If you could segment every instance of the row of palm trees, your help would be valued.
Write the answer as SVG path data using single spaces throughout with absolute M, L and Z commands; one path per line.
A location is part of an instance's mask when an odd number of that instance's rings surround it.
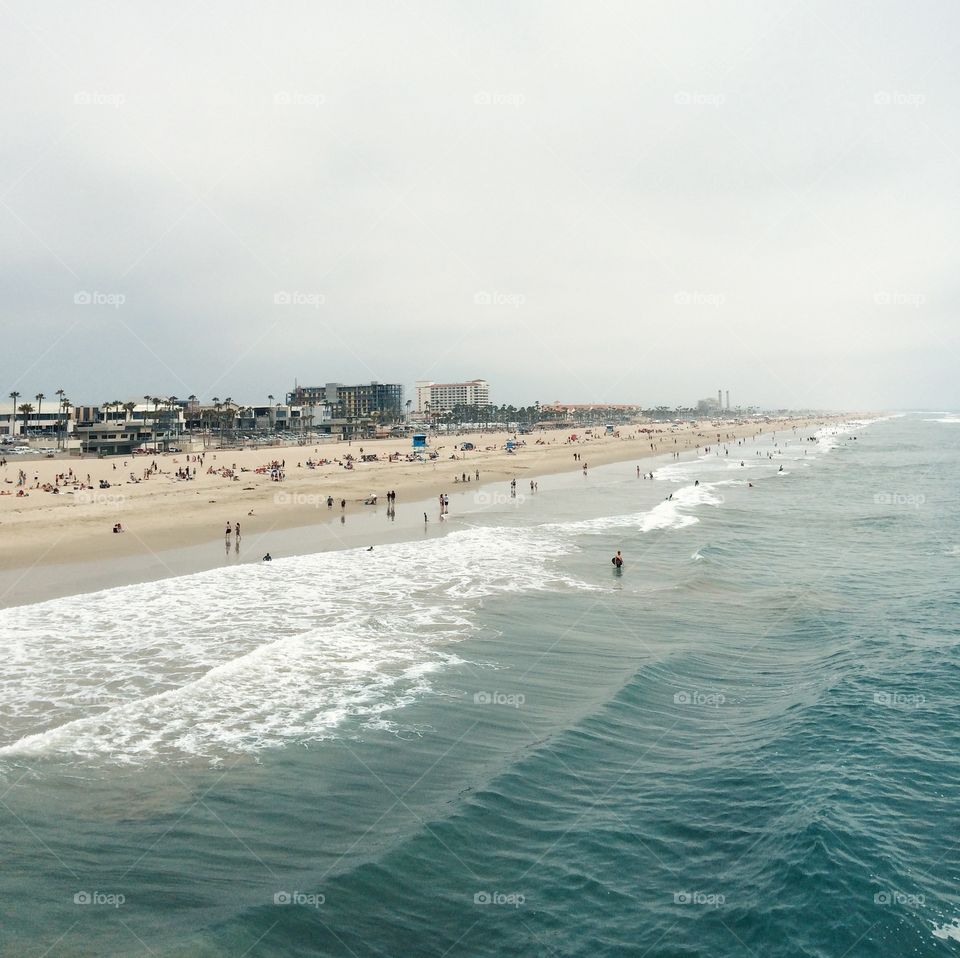
M 166 432 L 168 439 L 179 436 L 179 410 L 182 402 L 177 396 L 159 397 L 148 394 L 143 396 L 143 401 L 148 407 L 152 405 L 152 414 L 145 413 L 142 421 L 145 427 L 149 422 L 154 442 L 158 440 L 160 432 Z M 252 407 L 241 405 L 228 396 L 222 400 L 214 395 L 211 407 L 204 408 L 199 415 L 200 428 L 209 433 L 219 429 L 221 439 L 235 429 L 238 415 L 252 416 Z M 8 393 L 14 404 L 15 416 L 11 432 L 16 433 L 16 413 L 23 417 L 22 434 L 28 434 L 30 418 L 35 412 L 38 421 L 47 395 L 39 392 L 34 398 L 38 404 L 35 408 L 31 402 L 17 403 L 22 396 L 20 391 L 14 390 Z M 132 418 L 137 404 L 131 401 L 111 400 L 100 405 L 108 422 L 112 416 L 118 423 Z M 58 414 L 56 425 L 58 445 L 63 445 L 67 432 L 67 424 L 72 404 L 62 388 L 56 391 Z M 187 397 L 190 406 L 195 406 L 199 399 L 194 393 Z M 275 398 L 272 394 L 267 397 L 272 407 Z M 277 420 L 271 414 L 271 428 Z
M 29 430 L 29 418 L 35 411 L 38 421 L 42 413 L 43 401 L 48 398 L 41 392 L 34 396 L 38 406 L 34 407 L 29 401 L 18 406 L 17 402 L 22 394 L 16 390 L 9 392 L 9 397 L 13 402 L 15 412 L 19 412 L 23 417 L 23 433 L 26 434 Z M 57 430 L 58 442 L 62 441 L 71 404 L 63 389 L 59 389 L 55 392 L 58 399 L 58 408 L 59 414 L 57 422 Z M 15 433 L 16 420 L 14 415 L 11 433 Z

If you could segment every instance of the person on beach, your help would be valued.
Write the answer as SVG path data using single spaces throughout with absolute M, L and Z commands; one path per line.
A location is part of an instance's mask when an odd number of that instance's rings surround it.
M 230 538 L 232 531 L 231 523 L 227 522 L 225 530 L 225 538 Z
M 236 522 L 235 525 L 234 533 L 237 541 L 239 542 L 240 538 L 240 526 L 239 522 Z
M 623 562 L 622 555 L 619 549 L 616 554 L 612 559 L 612 563 L 618 570 L 622 568 Z
M 262 561 L 269 562 L 267 561 L 272 561 L 272 558 L 269 552 L 263 556 Z

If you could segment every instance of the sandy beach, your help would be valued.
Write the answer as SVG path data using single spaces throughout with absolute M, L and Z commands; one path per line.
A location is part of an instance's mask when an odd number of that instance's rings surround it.
M 641 462 L 649 457 L 677 452 L 684 458 L 721 439 L 768 434 L 806 436 L 833 419 L 807 419 L 621 427 L 615 435 L 577 430 L 578 441 L 571 441 L 569 432 L 549 429 L 516 438 L 521 443 L 512 454 L 503 447 L 514 434 L 502 431 L 436 437 L 430 446 L 438 458 L 409 462 L 410 441 L 400 439 L 242 450 L 207 450 L 202 465 L 189 453 L 131 457 L 42 459 L 10 457 L 0 472 L 0 510 L 0 571 L 8 581 L 45 567 L 89 566 L 90 562 L 122 568 L 123 560 L 160 556 L 166 552 L 223 541 L 225 525 L 240 522 L 243 539 L 270 547 L 270 532 L 326 524 L 338 540 L 341 517 L 352 518 L 372 510 L 364 501 L 374 492 L 382 509 L 388 491 L 395 491 L 397 507 L 425 500 L 430 521 L 439 519 L 438 495 L 472 491 L 482 505 L 483 489 L 516 479 L 520 493 L 536 477 L 617 462 Z M 276 481 L 267 468 L 273 460 L 282 463 L 282 481 Z M 72 481 L 59 480 L 58 494 L 43 490 L 72 469 Z M 19 470 L 26 472 L 25 496 L 16 496 Z M 197 474 L 188 480 L 175 477 L 186 467 Z M 110 575 L 96 577 L 101 585 L 113 584 Z M 361 462 L 361 455 L 376 455 L 379 461 Z M 123 525 L 123 534 L 112 534 L 115 522 Z M 474 443 L 475 449 L 462 452 L 462 443 Z M 422 509 L 414 518 L 422 525 Z

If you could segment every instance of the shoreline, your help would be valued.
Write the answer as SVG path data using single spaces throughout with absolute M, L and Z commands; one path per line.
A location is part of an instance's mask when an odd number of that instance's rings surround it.
M 31 489 L 30 499 L 0 498 L 0 530 L 5 544 L 0 557 L 0 608 L 199 572 L 232 564 L 259 561 L 264 551 L 287 556 L 373 545 L 454 531 L 458 517 L 489 508 L 497 499 L 496 489 L 516 477 L 518 493 L 525 493 L 529 481 L 582 472 L 576 453 L 591 468 L 629 462 L 672 461 L 672 453 L 695 457 L 697 448 L 716 444 L 717 427 L 702 422 L 689 427 L 645 426 L 663 431 L 655 434 L 638 433 L 638 425 L 620 430 L 632 437 L 584 436 L 573 444 L 555 433 L 526 435 L 527 444 L 512 455 L 500 448 L 510 432 L 438 438 L 441 458 L 463 441 L 476 441 L 478 449 L 458 459 L 443 458 L 421 463 L 394 462 L 358 463 L 350 472 L 335 464 L 309 470 L 292 466 L 293 456 L 315 456 L 312 446 L 281 449 L 278 455 L 292 454 L 283 483 L 245 470 L 238 481 L 198 472 L 198 479 L 171 484 L 163 472 L 148 482 L 115 484 L 108 490 L 89 489 L 79 502 Z M 803 429 L 812 431 L 856 417 L 852 415 L 720 424 L 721 441 Z M 31 478 L 35 466 L 41 483 L 57 471 L 73 467 L 76 473 L 113 477 L 122 457 L 92 460 L 57 459 L 8 464 L 0 480 L 23 467 Z M 396 439 L 316 448 L 320 454 L 407 452 Z M 209 451 L 203 467 L 263 460 L 274 451 Z M 155 460 L 162 471 L 186 466 L 186 454 L 126 459 L 126 470 L 143 469 Z M 242 522 L 242 546 L 238 554 L 233 539 L 227 552 L 222 530 L 227 520 Z M 450 523 L 438 522 L 440 493 L 451 496 Z M 397 490 L 395 519 L 388 518 L 385 490 Z M 362 499 L 372 490 L 378 491 L 378 505 L 364 505 Z M 113 521 L 123 522 L 125 534 L 109 535 Z M 471 473 L 471 483 L 452 481 L 464 472 Z M 333 509 L 326 506 L 327 494 L 335 497 Z M 546 435 L 553 441 L 535 444 Z M 11 510 L 11 504 L 31 507 Z

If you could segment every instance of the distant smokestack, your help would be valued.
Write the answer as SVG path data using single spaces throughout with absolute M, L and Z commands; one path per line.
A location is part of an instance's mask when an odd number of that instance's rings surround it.
M 722 409 L 723 408 L 722 397 L 722 392 L 719 388 L 718 391 L 718 409 Z
M 731 407 L 730 406 L 730 395 L 729 390 L 726 390 L 726 410 L 729 411 Z

